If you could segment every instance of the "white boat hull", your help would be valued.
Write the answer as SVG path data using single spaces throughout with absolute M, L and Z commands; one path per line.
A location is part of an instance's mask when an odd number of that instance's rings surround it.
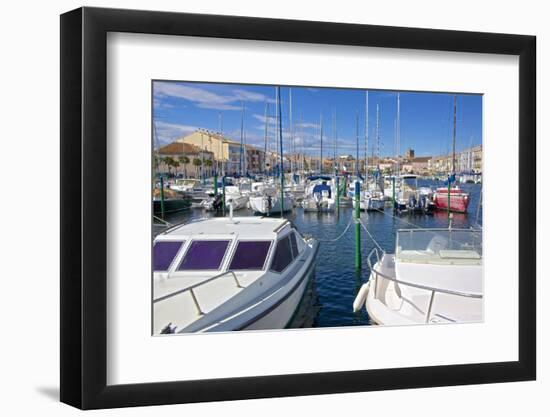
M 287 298 L 276 307 L 243 329 L 248 330 L 283 329 L 288 327 L 300 305 L 307 287 L 314 274 L 314 270 L 313 265 L 306 273 L 298 283 L 295 289 L 289 294 Z
M 269 196 L 251 196 L 249 202 L 250 200 L 250 208 L 256 213 L 265 214 L 267 215 L 281 212 L 281 202 L 279 196 L 267 197 Z M 292 196 L 288 194 L 284 195 L 283 212 L 291 211 L 294 206 L 294 200 Z

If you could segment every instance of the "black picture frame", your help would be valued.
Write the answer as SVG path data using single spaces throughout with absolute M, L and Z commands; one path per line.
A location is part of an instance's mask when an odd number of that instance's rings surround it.
M 95 8 L 85 7 L 63 14 L 61 18 L 61 304 L 60 312 L 61 324 L 61 401 L 79 408 L 88 409 L 289 396 L 533 380 L 536 376 L 536 166 L 536 38 L 531 36 L 288 20 Z M 107 94 L 106 49 L 107 32 L 120 32 L 311 43 L 514 55 L 519 56 L 519 201 L 531 201 L 519 206 L 519 361 L 507 362 L 265 376 L 108 386 L 106 382 L 107 364 L 106 260 L 107 256 L 107 147 L 106 132 L 107 122 L 106 99 Z

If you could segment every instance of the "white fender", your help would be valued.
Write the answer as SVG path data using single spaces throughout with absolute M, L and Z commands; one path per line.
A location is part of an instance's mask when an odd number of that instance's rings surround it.
M 365 284 L 362 285 L 353 303 L 353 311 L 354 313 L 359 311 L 365 304 L 369 288 L 370 282 L 370 281 Z

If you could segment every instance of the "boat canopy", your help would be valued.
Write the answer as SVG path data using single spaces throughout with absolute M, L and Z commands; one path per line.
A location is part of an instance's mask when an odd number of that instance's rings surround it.
M 396 244 L 396 260 L 404 262 L 442 264 L 453 264 L 457 265 L 474 264 L 481 264 L 482 256 L 482 234 L 481 230 L 469 229 L 410 229 L 406 230 L 398 230 Z
M 332 177 L 324 175 L 313 175 L 307 178 L 310 181 L 315 181 L 321 179 L 319 180 L 331 181 L 332 179 Z
M 329 185 L 325 184 L 318 184 L 316 185 L 315 185 L 312 191 L 313 194 L 320 193 L 318 194 L 322 194 L 323 191 L 328 191 L 328 196 L 330 199 L 331 195 L 331 188 Z

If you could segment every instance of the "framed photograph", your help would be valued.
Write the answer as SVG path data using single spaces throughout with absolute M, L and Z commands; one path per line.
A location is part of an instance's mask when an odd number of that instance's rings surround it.
M 241 17 L 91 8 L 81 8 L 61 15 L 61 402 L 86 409 L 532 380 L 536 377 L 535 37 L 529 36 Z

